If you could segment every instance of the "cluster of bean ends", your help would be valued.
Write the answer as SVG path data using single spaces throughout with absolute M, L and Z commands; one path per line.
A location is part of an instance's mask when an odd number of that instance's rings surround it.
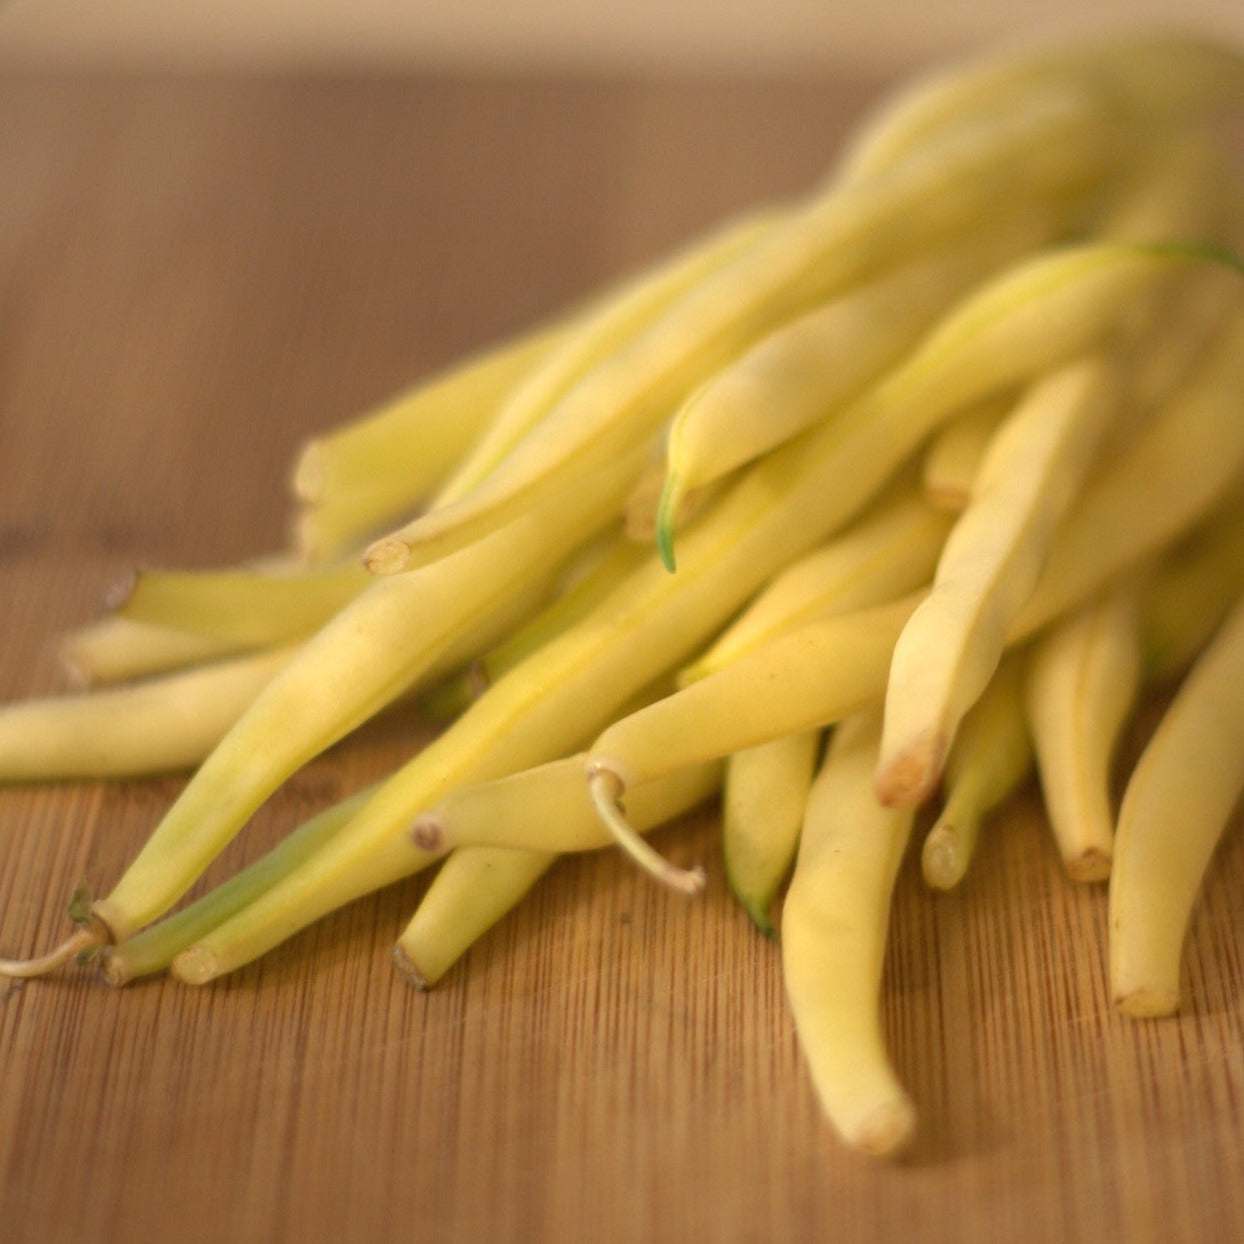
M 879 1155 L 900 1149 L 916 1120 L 883 1046 L 881 978 L 892 887 L 920 805 L 939 799 L 921 854 L 927 883 L 948 890 L 966 875 L 983 821 L 1035 767 L 1068 876 L 1110 883 L 1110 982 L 1116 1005 L 1139 1017 L 1177 1008 L 1181 945 L 1202 875 L 1244 782 L 1244 304 L 1242 192 L 1229 135 L 1244 111 L 1244 55 L 1214 41 L 1161 33 L 1021 51 L 922 79 L 877 112 L 809 197 L 737 221 L 551 323 L 473 357 L 305 446 L 294 469 L 296 550 L 250 567 L 139 573 L 106 617 L 67 638 L 65 661 L 90 690 L 0 709 L 0 780 L 22 781 L 196 770 L 131 865 L 106 897 L 74 896 L 72 935 L 47 956 L 0 964 L 13 977 L 92 959 L 114 985 L 164 969 L 194 985 L 236 970 L 344 903 L 431 866 L 439 866 L 394 954 L 416 984 L 433 985 L 565 853 L 616 844 L 662 883 L 693 894 L 704 873 L 675 867 L 640 836 L 722 790 L 726 875 L 741 904 L 765 933 L 784 880 L 779 949 L 798 1034 L 827 1116 L 846 1144 Z M 168 915 L 262 804 L 296 770 L 395 701 L 412 695 L 447 727 L 386 780 L 322 811 L 225 884 Z M 1117 774 L 1116 746 L 1147 687 L 1174 697 L 1131 774 Z

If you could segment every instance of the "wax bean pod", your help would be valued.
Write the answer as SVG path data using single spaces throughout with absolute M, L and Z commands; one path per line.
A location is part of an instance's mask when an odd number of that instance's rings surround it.
M 1112 866 L 1115 813 L 1111 788 L 1112 763 L 1124 728 L 1130 719 L 1141 684 L 1142 660 L 1138 610 L 1134 585 L 1127 586 L 1065 618 L 1038 641 L 1029 670 L 1026 697 L 1047 812 L 1067 874 L 1077 881 L 1106 880 Z
M 127 777 L 176 771 L 195 767 L 207 756 L 293 654 L 289 649 L 236 658 L 122 687 L 0 706 L 0 783 L 8 782 Z
M 1141 758 L 1127 786 L 1119 818 L 1110 888 L 1110 984 L 1115 1003 L 1127 1014 L 1138 1017 L 1170 1014 L 1179 1006 L 1180 953 L 1204 871 L 1244 787 L 1244 605 L 1237 605 L 1184 682 Z
M 845 721 L 834 734 L 825 763 L 810 793 L 794 875 L 784 903 L 782 918 L 783 975 L 800 1042 L 816 1091 L 830 1122 L 846 1144 L 872 1156 L 888 1156 L 902 1149 L 913 1138 L 915 1109 L 898 1080 L 885 1048 L 880 995 L 892 891 L 912 828 L 912 812 L 883 808 L 872 793 L 871 774 L 876 762 L 880 723 L 876 711 Z
M 1023 662 L 1016 653 L 1004 660 L 977 702 L 966 715 L 946 764 L 943 804 L 936 822 L 926 837 L 922 849 L 922 868 L 925 881 L 936 889 L 949 890 L 961 882 L 972 862 L 984 820 L 1016 790 L 1032 769 L 1032 747 L 1023 705 Z
M 733 754 L 727 764 L 722 816 L 723 855 L 729 887 L 757 927 L 768 936 L 775 935 L 769 912 L 778 890 L 793 864 L 820 749 L 820 731 L 810 731 L 782 737 Z
M 895 647 L 886 696 L 885 725 L 877 782 L 879 799 L 895 806 L 918 806 L 935 786 L 961 719 L 989 682 L 1003 653 L 1011 625 L 1033 590 L 1056 528 L 1074 500 L 1097 455 L 1099 445 L 1120 404 L 1121 390 L 1115 371 L 1103 358 L 1070 365 L 1033 387 L 999 431 L 982 466 L 974 498 L 952 529 L 938 565 L 931 592 L 909 621 Z

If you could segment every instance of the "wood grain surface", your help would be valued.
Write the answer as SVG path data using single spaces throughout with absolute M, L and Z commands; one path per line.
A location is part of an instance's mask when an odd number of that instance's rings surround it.
M 896 1061 L 921 1110 L 921 1140 L 908 1162 L 879 1167 L 841 1152 L 820 1120 L 782 996 L 778 955 L 728 902 L 717 861 L 707 897 L 693 904 L 659 891 L 612 853 L 567 861 L 432 994 L 416 994 L 391 971 L 388 952 L 426 882 L 402 885 L 330 917 L 246 971 L 202 991 L 159 980 L 113 992 L 87 970 L 0 991 L 0 1237 L 7 1241 L 500 1240 L 1182 1241 L 1244 1239 L 1244 836 L 1228 836 L 1199 909 L 1187 959 L 1187 1011 L 1180 1020 L 1137 1025 L 1111 1013 L 1104 986 L 1104 892 L 1065 882 L 1030 793 L 994 825 L 960 894 L 931 896 L 908 861 L 897 899 L 884 1006 Z M 283 542 L 285 468 L 300 437 L 370 404 L 429 367 L 529 321 L 740 206 L 810 184 L 869 95 L 863 87 L 829 80 L 801 83 L 385 80 L 55 80 L 12 76 L 0 83 L 0 690 L 6 699 L 58 688 L 53 637 L 92 614 L 105 588 L 135 562 L 204 565 L 260 553 Z M 0 950 L 26 954 L 63 934 L 65 898 L 82 877 L 106 889 L 177 791 L 170 780 L 0 790 Z M 297 775 L 210 871 L 215 882 L 258 853 L 309 811 L 387 771 L 428 735 L 408 712 L 380 721 Z M 710 812 L 666 838 L 675 857 L 714 859 Z

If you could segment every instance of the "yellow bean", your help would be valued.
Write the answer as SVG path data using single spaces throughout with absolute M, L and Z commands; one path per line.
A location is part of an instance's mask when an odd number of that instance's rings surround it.
M 826 760 L 810 794 L 794 875 L 784 903 L 782 918 L 782 959 L 786 987 L 800 1042 L 820 1101 L 833 1127 L 848 1146 L 874 1156 L 890 1156 L 910 1142 L 916 1123 L 914 1107 L 896 1076 L 886 1050 L 881 1020 L 880 994 L 892 890 L 912 827 L 912 812 L 883 808 L 872 793 L 871 774 L 876 762 L 880 721 L 875 711 L 847 721 L 834 733 Z
M 727 879 L 731 889 L 757 927 L 768 936 L 775 936 L 769 913 L 775 896 L 794 859 L 820 749 L 820 731 L 810 731 L 783 737 L 734 753 L 727 764 L 722 817 L 723 852 Z
M 122 777 L 175 771 L 194 767 L 206 757 L 292 655 L 292 650 L 278 650 L 236 658 L 124 687 L 0 706 L 0 782 Z
M 1141 646 L 1135 584 L 1130 584 L 1068 616 L 1038 641 L 1030 665 L 1026 697 L 1048 817 L 1068 876 L 1077 881 L 1104 881 L 1110 874 L 1115 821 L 1111 790 L 1111 767 L 1120 738 L 1135 705 L 1141 678 Z
M 590 803 L 583 781 L 584 756 L 580 754 L 488 781 L 457 788 L 432 810 L 417 817 L 411 831 L 416 848 L 435 853 L 466 846 L 521 848 L 535 851 L 565 853 L 594 850 L 612 843 Z M 709 797 L 721 786 L 721 763 L 710 762 L 666 775 L 635 790 L 631 810 L 637 824 L 649 830 Z
M 448 857 L 393 949 L 394 966 L 418 989 L 431 989 L 476 941 L 513 909 L 557 860 L 556 853 L 504 848 L 468 847 L 456 851 Z
M 430 380 L 421 382 L 373 412 L 306 443 L 299 456 L 292 475 L 292 490 L 305 507 L 296 527 L 301 549 L 310 560 L 323 561 L 342 555 L 386 524 L 403 517 L 435 489 L 495 415 L 503 399 L 550 351 L 562 336 L 560 328 L 541 328 L 462 362 Z
M 922 598 L 920 594 L 889 604 L 814 621 L 778 637 L 721 670 L 621 719 L 601 733 L 590 750 L 589 768 L 615 776 L 625 789 L 673 771 L 787 735 L 829 725 L 882 697 L 894 642 Z
M 1157 682 L 1167 682 L 1187 669 L 1244 590 L 1244 505 L 1237 499 L 1167 556 L 1146 585 L 1141 616 L 1147 678 Z
M 105 685 L 181 669 L 235 654 L 238 648 L 231 640 L 133 621 L 123 617 L 110 616 L 72 631 L 60 643 L 59 656 L 70 682 L 77 687 Z
M 866 515 L 820 548 L 793 563 L 775 577 L 705 653 L 684 670 L 679 680 L 683 686 L 720 670 L 778 636 L 816 620 L 888 603 L 930 582 L 951 522 L 949 517 L 932 509 L 906 480 L 889 490 Z
M 1023 661 L 1015 654 L 1004 660 L 983 693 L 965 717 L 946 764 L 944 804 L 922 847 L 922 869 L 925 880 L 933 888 L 948 890 L 961 883 L 975 853 L 983 821 L 1024 781 L 1032 766 L 1032 748 L 1023 709 L 1022 686 Z
M 1244 786 L 1244 604 L 1237 604 L 1178 692 L 1128 783 L 1120 812 L 1110 890 L 1110 974 L 1113 999 L 1122 1011 L 1135 1017 L 1166 1015 L 1178 1008 L 1181 951 L 1196 896 L 1209 860 Z
M 1117 372 L 1100 357 L 1067 366 L 1033 387 L 998 431 L 982 466 L 975 496 L 951 532 L 937 568 L 931 593 L 910 619 L 895 647 L 886 695 L 885 724 L 877 782 L 878 797 L 888 805 L 917 807 L 933 790 L 961 719 L 987 685 L 1005 650 L 1009 629 L 1036 583 L 1057 525 L 1070 507 L 1095 458 L 1103 436 L 1121 401 Z
M 239 650 L 269 646 L 305 636 L 315 630 L 368 585 L 370 579 L 363 567 L 351 565 L 320 569 L 267 571 L 244 568 L 198 571 L 138 570 L 126 596 L 114 605 L 118 615 L 138 622 L 212 636 L 235 644 Z

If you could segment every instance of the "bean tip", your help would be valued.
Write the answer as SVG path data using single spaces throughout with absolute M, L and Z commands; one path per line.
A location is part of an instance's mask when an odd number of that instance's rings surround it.
M 1123 993 L 1116 993 L 1113 999 L 1115 1007 L 1123 1014 L 1133 1019 L 1160 1018 L 1174 1015 L 1179 1010 L 1179 994 L 1175 991 L 1147 986 L 1142 986 Z
M 762 935 L 771 940 L 777 940 L 777 931 L 770 918 L 766 907 L 758 904 L 744 903 L 745 910 L 752 924 Z
M 927 836 L 922 849 L 921 860 L 922 874 L 927 885 L 935 889 L 950 890 L 961 881 L 965 871 L 965 862 L 958 836 L 953 827 L 944 823 L 937 823 Z
M 675 533 L 677 509 L 683 492 L 679 476 L 670 472 L 666 478 L 658 505 L 656 527 L 656 538 L 657 548 L 661 562 L 669 573 L 676 573 Z
M 852 1147 L 865 1154 L 875 1157 L 887 1157 L 894 1156 L 909 1145 L 915 1133 L 916 1117 L 914 1107 L 904 1098 L 881 1103 L 862 1119 L 847 1138 Z
M 1088 847 L 1078 855 L 1065 859 L 1065 870 L 1072 880 L 1084 883 L 1093 883 L 1109 880 L 1112 867 L 1112 856 L 1110 851 L 1097 847 Z
M 111 613 L 122 609 L 131 599 L 138 583 L 140 573 L 139 569 L 131 569 L 106 589 L 103 598 L 103 608 Z
M 215 954 L 203 945 L 191 947 L 177 955 L 173 960 L 170 970 L 173 977 L 185 984 L 194 985 L 204 985 L 220 975 L 219 963 Z
M 106 983 L 113 987 L 122 987 L 131 981 L 133 977 L 125 961 L 124 957 L 111 948 L 104 948 L 98 960 L 100 973 Z
M 874 785 L 876 797 L 883 806 L 894 808 L 914 808 L 923 803 L 932 793 L 940 778 L 947 748 L 942 737 L 930 735 L 915 740 L 888 759 L 883 759 L 878 767 Z
M 326 489 L 326 468 L 324 451 L 319 440 L 311 440 L 306 443 L 297 457 L 290 479 L 291 492 L 296 499 L 307 504 L 313 504 L 322 500 Z
M 409 545 L 399 537 L 389 536 L 373 542 L 366 550 L 363 556 L 364 565 L 372 573 L 378 575 L 389 575 L 399 573 L 409 565 L 411 559 Z
M 392 949 L 392 959 L 396 969 L 406 982 L 416 989 L 422 992 L 430 989 L 431 983 L 421 971 L 400 943 Z
M 414 845 L 424 852 L 433 853 L 441 850 L 444 844 L 445 834 L 443 822 L 433 814 L 425 814 L 417 818 L 410 829 L 410 838 Z

